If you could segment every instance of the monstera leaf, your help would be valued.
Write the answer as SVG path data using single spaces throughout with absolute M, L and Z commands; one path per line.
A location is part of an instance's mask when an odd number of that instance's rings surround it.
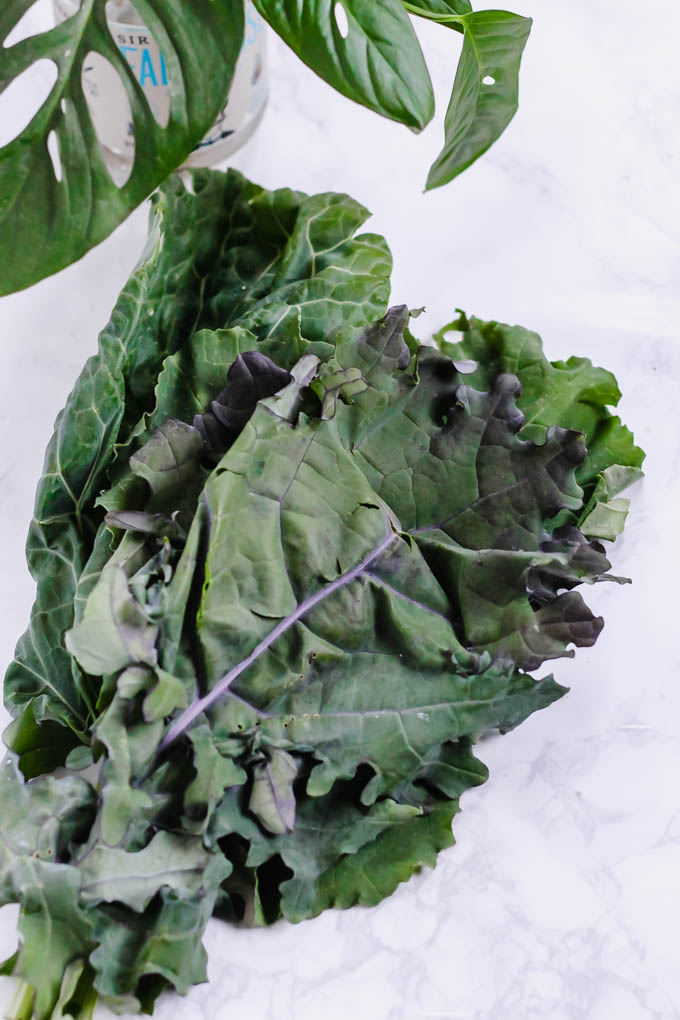
M 258 10 L 277 32 L 312 69 L 343 94 L 376 111 L 416 129 L 422 129 L 432 117 L 434 110 L 432 87 L 423 56 L 412 27 L 401 0 L 382 0 L 381 4 L 366 0 L 344 0 L 341 9 L 346 20 L 346 31 L 342 31 L 335 0 L 295 0 L 291 4 L 278 0 L 255 0 Z
M 59 75 L 48 97 L 23 132 L 0 151 L 0 295 L 21 289 L 73 262 L 105 237 L 184 160 L 212 124 L 227 95 L 243 37 L 243 0 L 201 0 L 188 4 L 180 0 L 139 0 L 138 10 L 161 45 L 172 86 L 168 127 L 157 124 L 136 77 L 107 27 L 104 0 L 82 0 L 75 15 L 45 33 L 25 39 L 4 50 L 0 68 L 0 92 L 40 58 L 55 62 Z M 106 58 L 121 77 L 133 116 L 136 156 L 129 180 L 119 188 L 107 170 L 90 116 L 81 80 L 84 62 L 92 51 Z M 0 40 L 4 40 L 13 26 L 31 6 L 33 0 L 12 0 L 0 14 Z M 62 177 L 58 180 L 47 146 L 50 135 L 57 139 Z
M 19 290 L 72 263 L 104 238 L 190 154 L 223 108 L 244 38 L 244 6 L 242 0 L 138 0 L 137 12 L 161 48 L 169 81 L 170 107 L 168 124 L 158 124 L 124 53 L 107 26 L 105 0 L 81 0 L 75 14 L 52 29 L 4 47 L 0 64 L 0 94 L 38 61 L 52 61 L 58 74 L 49 94 L 24 130 L 0 151 L 0 295 Z M 465 35 L 445 127 L 445 147 L 429 174 L 428 189 L 448 182 L 477 158 L 500 136 L 517 109 L 519 63 L 532 21 L 503 11 L 473 13 L 467 0 L 423 0 L 415 4 L 401 0 L 292 0 L 254 0 L 259 11 L 272 27 L 313 70 L 344 95 L 415 130 L 421 130 L 433 117 L 434 103 L 431 80 L 409 14 L 432 19 Z M 92 52 L 108 62 L 113 76 L 117 74 L 130 107 L 135 158 L 126 181 L 113 180 L 98 140 L 83 89 L 82 71 Z M 32 6 L 33 0 L 10 0 L 0 13 L 0 45 Z
M 520 62 L 531 28 L 532 20 L 504 11 L 480 11 L 446 19 L 445 23 L 464 34 L 463 48 L 445 120 L 445 145 L 430 170 L 426 188 L 433 189 L 447 183 L 463 171 L 490 147 L 508 126 L 518 108 Z

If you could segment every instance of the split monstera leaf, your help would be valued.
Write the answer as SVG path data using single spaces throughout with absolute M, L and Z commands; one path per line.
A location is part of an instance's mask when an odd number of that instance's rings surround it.
M 0 296 L 27 287 L 73 262 L 111 233 L 194 149 L 224 106 L 244 36 L 244 0 L 136 0 L 136 9 L 161 46 L 171 88 L 170 112 L 167 127 L 156 122 L 138 80 L 107 27 L 104 0 L 81 0 L 77 12 L 60 25 L 0 49 L 0 94 L 38 61 L 52 61 L 58 73 L 48 96 L 23 131 L 0 151 Z M 463 35 L 463 46 L 446 120 L 445 145 L 428 176 L 427 188 L 442 186 L 464 170 L 500 136 L 517 109 L 519 64 L 532 21 L 504 11 L 472 12 L 468 0 L 424 0 L 416 4 L 398 0 L 254 0 L 260 14 L 303 61 L 341 93 L 384 116 L 420 131 L 431 119 L 435 108 L 431 81 L 409 14 L 435 21 Z M 109 174 L 88 109 L 82 82 L 83 66 L 92 51 L 107 59 L 119 76 L 129 103 L 135 140 L 134 163 L 128 180 L 119 186 Z M 10 0 L 0 12 L 0 45 L 6 40 L 35 0 Z M 53 165 L 53 148 L 58 151 L 60 172 Z
M 213 914 L 233 924 L 304 920 L 329 907 L 375 904 L 452 843 L 451 825 L 462 793 L 487 779 L 472 745 L 485 731 L 510 729 L 566 693 L 551 675 L 533 676 L 543 663 L 595 642 L 603 623 L 588 608 L 578 588 L 612 578 L 602 538 L 614 539 L 626 514 L 620 488 L 639 476 L 643 454 L 610 409 L 620 396 L 613 376 L 582 357 L 550 364 L 535 333 L 461 316 L 428 347 L 414 340 L 407 306 L 387 307 L 391 258 L 383 237 L 358 232 L 368 212 L 346 196 L 263 191 L 236 173 L 193 173 L 191 190 L 173 177 L 154 200 L 155 222 L 145 256 L 124 290 L 56 425 L 38 491 L 27 556 L 38 587 L 33 617 L 5 679 L 5 701 L 13 716 L 0 786 L 3 801 L 0 879 L 3 901 L 21 903 L 18 952 L 4 968 L 23 980 L 19 1017 L 89 1016 L 95 1000 L 122 1012 L 148 1009 L 167 986 L 182 992 L 206 977 L 201 934 Z

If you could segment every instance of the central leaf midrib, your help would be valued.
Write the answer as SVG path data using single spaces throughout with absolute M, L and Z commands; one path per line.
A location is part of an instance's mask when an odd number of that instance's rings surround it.
M 158 755 L 166 750 L 194 721 L 227 693 L 232 683 L 248 668 L 252 665 L 284 634 L 312 609 L 340 589 L 366 573 L 368 568 L 387 548 L 398 536 L 388 521 L 388 531 L 386 537 L 358 564 L 300 603 L 293 612 L 284 618 L 258 644 L 253 651 L 230 670 L 220 680 L 204 697 L 195 700 L 173 723 L 158 748 Z

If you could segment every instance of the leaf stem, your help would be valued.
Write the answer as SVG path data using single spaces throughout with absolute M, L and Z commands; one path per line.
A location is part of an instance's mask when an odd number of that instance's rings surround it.
M 428 11 L 406 0 L 402 0 L 404 8 L 410 13 L 441 24 L 445 24 L 449 25 L 458 31 L 463 31 L 464 20 L 464 16 L 455 14 L 447 15 L 442 15 L 435 12 Z
M 19 979 L 11 1001 L 4 1016 L 6 1020 L 31 1020 L 33 1010 L 34 990 L 26 981 Z
M 92 987 L 87 990 L 85 998 L 78 1014 L 78 1020 L 93 1020 L 95 1008 L 97 1005 L 99 997 L 95 989 Z
M 161 754 L 172 743 L 202 714 L 227 693 L 232 683 L 251 665 L 280 637 L 313 608 L 328 597 L 360 576 L 385 550 L 398 535 L 388 524 L 388 533 L 381 543 L 375 548 L 357 565 L 299 604 L 297 608 L 280 622 L 255 648 L 249 655 L 222 677 L 209 693 L 202 698 L 196 700 L 176 719 L 159 745 L 157 754 Z

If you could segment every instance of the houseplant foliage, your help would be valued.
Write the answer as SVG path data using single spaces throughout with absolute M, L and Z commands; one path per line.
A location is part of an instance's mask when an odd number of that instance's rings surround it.
M 0 49 L 0 92 L 36 61 L 47 58 L 55 62 L 59 74 L 50 94 L 23 132 L 0 151 L 0 295 L 24 288 L 76 260 L 105 237 L 186 158 L 207 131 L 226 99 L 244 34 L 243 0 L 137 0 L 136 9 L 162 46 L 172 91 L 169 124 L 163 129 L 155 122 L 136 77 L 106 27 L 105 0 L 82 0 L 77 14 L 49 31 Z M 264 19 L 315 72 L 348 97 L 419 132 L 433 117 L 434 102 L 429 73 L 409 16 L 425 17 L 463 35 L 463 44 L 446 121 L 445 144 L 429 174 L 428 189 L 448 182 L 484 152 L 507 126 L 517 107 L 519 65 L 531 21 L 504 11 L 472 12 L 469 0 L 341 0 L 348 31 L 341 31 L 336 0 L 254 0 Z M 134 121 L 135 157 L 130 179 L 119 188 L 109 176 L 90 118 L 81 80 L 83 63 L 92 50 L 107 58 L 122 78 Z M 0 12 L 0 44 L 4 41 L 34 0 L 9 0 Z M 59 150 L 63 178 L 58 181 L 47 145 L 51 135 Z
M 163 988 L 184 992 L 206 976 L 201 934 L 212 914 L 232 924 L 303 920 L 331 907 L 375 904 L 452 842 L 451 825 L 462 793 L 487 778 L 472 743 L 488 729 L 508 730 L 566 693 L 550 675 L 533 677 L 545 661 L 594 643 L 602 626 L 579 594 L 578 586 L 612 578 L 602 540 L 617 537 L 627 510 L 618 492 L 639 475 L 643 455 L 611 407 L 620 397 L 614 376 L 582 357 L 550 364 L 535 333 L 460 315 L 428 348 L 414 340 L 406 306 L 387 307 L 391 258 L 383 237 L 358 233 L 367 211 L 346 196 L 264 191 L 235 173 L 194 172 L 190 189 L 172 177 L 156 196 L 150 243 L 56 424 L 38 491 L 27 556 L 39 588 L 31 622 L 5 680 L 5 701 L 13 715 L 1 777 L 0 889 L 3 901 L 21 903 L 19 949 L 4 968 L 22 979 L 14 1018 L 89 1016 L 98 998 L 117 1011 L 150 1010 Z

